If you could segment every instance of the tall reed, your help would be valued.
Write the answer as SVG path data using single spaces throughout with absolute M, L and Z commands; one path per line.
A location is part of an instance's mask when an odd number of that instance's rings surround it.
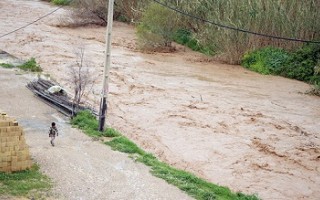
M 208 0 L 195 0 L 191 1 L 175 0 L 169 0 L 169 4 L 175 6 L 184 11 L 191 14 L 208 20 L 227 25 L 256 32 L 270 35 L 295 38 L 309 40 L 320 40 L 320 0 L 310 0 L 306 1 L 296 0 Z M 302 45 L 301 43 L 287 41 L 257 36 L 220 28 L 185 16 L 180 15 L 180 20 L 183 25 L 190 30 L 194 31 L 196 37 L 201 43 L 214 46 L 230 63 L 238 63 L 241 57 L 246 51 L 265 46 L 274 46 L 289 49 Z

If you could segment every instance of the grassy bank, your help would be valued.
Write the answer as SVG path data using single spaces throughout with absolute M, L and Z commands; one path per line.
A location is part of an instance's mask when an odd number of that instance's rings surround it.
M 156 157 L 151 154 L 146 152 L 140 148 L 134 143 L 114 129 L 110 128 L 103 132 L 97 131 L 98 127 L 98 123 L 94 116 L 92 116 L 89 112 L 85 111 L 79 113 L 72 121 L 73 125 L 83 130 L 89 136 L 98 138 L 101 137 L 113 137 L 113 140 L 104 143 L 110 146 L 114 150 L 130 154 L 137 161 L 145 164 L 150 167 L 150 172 L 155 176 L 163 179 L 179 188 L 195 199 L 207 200 L 211 199 L 224 200 L 258 200 L 259 198 L 254 195 L 247 195 L 245 194 L 232 192 L 229 188 L 217 185 L 206 181 L 186 171 L 180 170 L 166 164 L 166 163 L 159 161 Z
M 41 173 L 38 166 L 34 165 L 31 169 L 18 172 L 10 173 L 8 173 L 0 172 L 0 198 L 5 195 L 20 196 L 25 196 L 25 197 L 29 196 L 30 192 L 35 193 L 39 192 L 40 193 L 47 190 L 51 188 L 51 182 L 49 178 Z

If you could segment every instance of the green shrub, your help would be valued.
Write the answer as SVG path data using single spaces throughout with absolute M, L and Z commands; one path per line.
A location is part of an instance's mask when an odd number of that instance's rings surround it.
M 265 48 L 259 49 L 252 52 L 246 53 L 243 57 L 241 64 L 245 67 L 253 71 L 263 74 L 278 74 L 281 70 L 283 66 L 283 65 L 287 60 L 289 58 L 289 54 L 284 50 L 276 48 L 271 47 L 267 47 Z
M 137 31 L 138 39 L 138 45 L 140 49 L 149 51 L 158 50 L 168 46 L 168 44 L 164 38 L 160 35 L 152 32 L 148 30 L 147 26 L 143 24 L 141 24 L 136 27 Z
M 175 41 L 176 42 L 180 44 L 184 45 L 189 42 L 192 38 L 192 33 L 188 30 L 184 29 L 180 29 L 178 30 L 174 33 L 173 38 Z
M 31 59 L 24 63 L 24 64 L 17 66 L 19 68 L 26 71 L 37 72 L 41 72 L 42 70 L 38 63 L 35 60 L 35 58 L 31 58 Z
M 52 0 L 51 2 L 56 5 L 69 5 L 71 1 L 72 0 Z
M 307 82 L 314 83 L 319 80 L 320 80 L 320 75 L 316 72 L 316 68 L 318 64 L 319 66 L 320 54 L 320 45 L 307 45 L 291 53 L 289 58 L 284 64 L 279 74 L 286 77 L 303 81 Z
M 137 27 L 138 43 L 141 49 L 146 50 L 161 50 L 164 48 L 170 48 L 173 40 L 173 35 L 176 30 L 176 15 L 172 10 L 167 9 L 160 5 L 155 3 L 151 3 L 147 8 L 142 17 L 140 23 Z
M 279 75 L 290 78 L 298 80 L 307 82 L 312 84 L 316 84 L 320 83 L 320 45 L 306 45 L 292 52 L 288 52 L 278 48 L 268 47 L 264 48 L 245 54 L 242 60 L 242 66 L 262 74 L 270 74 Z

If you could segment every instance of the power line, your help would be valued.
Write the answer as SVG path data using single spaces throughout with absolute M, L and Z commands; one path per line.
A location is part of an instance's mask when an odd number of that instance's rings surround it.
M 36 20 L 25 25 L 12 31 L 0 36 L 0 38 L 2 38 L 6 36 L 16 32 L 29 26 L 35 23 L 48 16 L 54 13 L 63 7 L 64 6 L 61 6 L 52 11 L 42 16 Z
M 236 31 L 254 35 L 271 38 L 280 40 L 284 40 L 298 42 L 309 43 L 320 44 L 320 41 L 303 40 L 303 39 L 292 38 L 277 36 L 260 33 L 255 32 L 248 30 L 243 29 L 230 26 L 218 23 L 204 19 L 201 18 L 182 11 L 176 8 L 169 6 L 168 5 L 157 0 L 152 0 L 155 2 L 169 9 L 194 19 L 217 26 L 223 28 Z

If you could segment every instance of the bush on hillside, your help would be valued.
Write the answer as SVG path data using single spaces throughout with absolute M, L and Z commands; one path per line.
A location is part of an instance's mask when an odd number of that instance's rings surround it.
M 317 66 L 319 66 L 320 62 L 320 45 L 307 45 L 291 53 L 289 58 L 282 68 L 280 72 L 280 75 L 290 78 L 300 80 L 302 81 L 315 83 L 316 81 L 320 82 L 320 74 L 316 73 L 315 69 L 316 71 Z
M 281 69 L 283 64 L 288 60 L 289 56 L 289 55 L 285 50 L 277 48 L 271 47 L 267 47 L 265 48 L 259 49 L 252 52 L 246 53 L 243 57 L 241 64 L 245 67 L 253 71 L 263 74 L 278 74 Z
M 283 50 L 283 49 L 268 47 L 256 50 L 252 52 L 245 54 L 242 60 L 242 65 L 250 70 L 258 72 L 262 74 L 270 74 L 279 75 L 290 78 L 307 82 L 313 84 L 320 84 L 320 75 L 319 71 L 320 65 L 320 45 L 306 45 L 296 50 L 291 52 Z
M 176 30 L 176 15 L 174 12 L 152 2 L 143 14 L 141 21 L 137 28 L 138 42 L 139 47 L 143 50 L 171 50 L 172 48 L 173 34 Z

